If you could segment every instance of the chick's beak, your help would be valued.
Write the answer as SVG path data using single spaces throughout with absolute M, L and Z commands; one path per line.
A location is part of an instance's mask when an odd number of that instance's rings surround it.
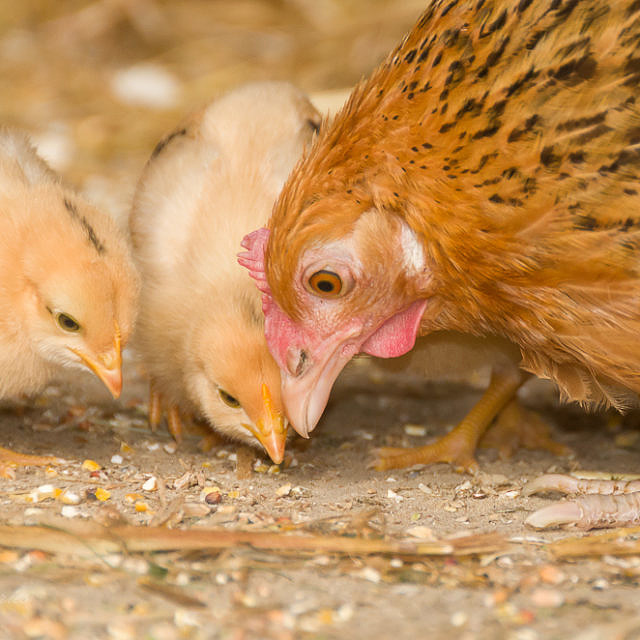
M 242 425 L 246 428 L 258 439 L 265 449 L 274 463 L 278 464 L 282 462 L 284 455 L 288 426 L 286 419 L 283 414 L 274 408 L 270 391 L 267 385 L 262 383 L 262 408 L 261 415 L 256 421 L 255 427 L 248 424 Z
M 116 325 L 116 331 L 112 347 L 106 351 L 96 356 L 95 358 L 79 350 L 69 347 L 71 351 L 81 358 L 85 365 L 103 382 L 115 399 L 120 396 L 122 388 L 122 373 L 121 342 L 120 333 Z

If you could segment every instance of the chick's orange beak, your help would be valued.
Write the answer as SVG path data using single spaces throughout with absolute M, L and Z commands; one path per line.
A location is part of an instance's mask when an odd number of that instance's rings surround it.
M 122 368 L 120 332 L 116 324 L 115 336 L 112 347 L 106 351 L 96 356 L 95 358 L 79 350 L 69 347 L 71 351 L 81 358 L 85 365 L 103 382 L 115 399 L 120 396 L 122 388 Z
M 246 424 L 242 425 L 249 430 L 259 441 L 263 446 L 275 464 L 279 464 L 283 460 L 287 434 L 288 426 L 286 419 L 282 413 L 274 409 L 270 391 L 267 385 L 262 383 L 262 415 L 256 422 L 256 427 Z

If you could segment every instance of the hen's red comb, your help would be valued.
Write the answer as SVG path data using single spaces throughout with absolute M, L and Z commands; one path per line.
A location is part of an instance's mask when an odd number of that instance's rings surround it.
M 248 250 L 238 254 L 238 260 L 239 264 L 248 269 L 250 275 L 254 280 L 258 288 L 262 293 L 263 312 L 266 314 L 268 308 L 272 301 L 271 292 L 266 279 L 264 260 L 266 249 L 270 231 L 263 227 L 252 232 L 246 235 L 241 242 L 241 246 Z

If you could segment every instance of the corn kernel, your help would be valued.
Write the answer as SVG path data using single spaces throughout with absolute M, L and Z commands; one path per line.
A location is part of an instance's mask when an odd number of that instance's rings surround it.
M 110 492 L 100 487 L 98 487 L 95 492 L 96 499 L 100 501 L 107 501 L 111 496 Z

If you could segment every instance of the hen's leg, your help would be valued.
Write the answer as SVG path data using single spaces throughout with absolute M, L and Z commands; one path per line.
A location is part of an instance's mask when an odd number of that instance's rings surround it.
M 438 462 L 445 462 L 453 464 L 458 468 L 471 472 L 477 471 L 478 466 L 474 455 L 478 443 L 495 417 L 512 398 L 526 378 L 526 374 L 512 368 L 507 370 L 493 369 L 489 386 L 481 398 L 460 423 L 448 434 L 432 444 L 414 448 L 399 448 L 385 447 L 378 450 L 374 468 L 378 470 L 407 467 L 416 464 L 426 464 Z
M 479 446 L 483 448 L 497 448 L 501 459 L 506 459 L 512 456 L 515 451 L 520 448 L 535 450 L 545 450 L 559 456 L 567 455 L 571 452 L 569 448 L 553 440 L 551 436 L 549 425 L 536 413 L 521 406 L 515 397 L 502 410 L 497 417 L 494 424 L 486 432 L 479 442 Z

